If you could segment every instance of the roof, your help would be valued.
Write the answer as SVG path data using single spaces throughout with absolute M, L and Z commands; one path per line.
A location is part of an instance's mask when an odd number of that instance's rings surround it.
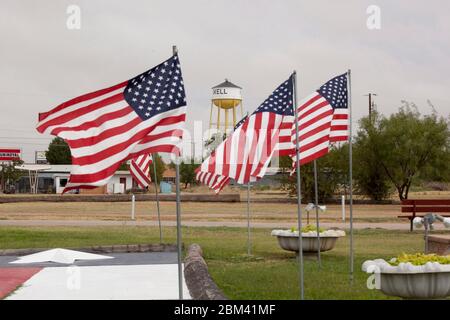
M 69 164 L 53 165 L 43 165 L 30 164 L 26 165 L 23 166 L 26 166 L 25 170 L 28 170 L 28 168 L 32 168 L 31 170 L 37 170 L 33 168 L 38 168 L 41 173 L 64 173 L 69 174 L 71 171 L 72 167 L 73 166 Z M 119 170 L 115 172 L 115 175 L 128 175 L 130 174 L 129 170 Z
M 38 171 L 42 171 L 50 169 L 51 167 L 50 165 L 34 164 L 23 164 L 21 165 L 16 165 L 15 167 L 16 169 L 25 170 Z
M 52 164 L 54 165 L 49 165 L 50 169 L 44 171 L 49 172 L 65 172 L 70 173 L 71 169 L 72 169 L 72 165 L 68 164 L 62 164 L 56 165 Z
M 163 173 L 163 177 L 166 178 L 174 178 L 176 177 L 176 173 L 174 169 L 170 168 L 166 168 Z
M 230 88 L 230 87 L 233 88 L 237 88 L 242 89 L 242 88 L 234 84 L 229 81 L 227 80 L 229 79 L 224 79 L 226 80 L 222 83 L 213 87 L 212 88 L 212 89 L 219 88 L 227 87 Z

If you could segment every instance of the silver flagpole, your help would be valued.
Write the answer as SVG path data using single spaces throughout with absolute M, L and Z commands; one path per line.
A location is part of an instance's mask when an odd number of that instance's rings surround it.
M 315 197 L 315 203 L 316 219 L 317 237 L 318 247 L 317 251 L 318 265 L 320 269 L 321 267 L 321 256 L 320 247 L 321 249 L 320 233 L 319 228 L 320 230 L 319 216 L 318 195 L 318 183 L 317 166 L 317 162 L 315 159 L 313 163 L 314 165 L 314 177 Z
M 348 97 L 349 119 L 349 195 L 350 217 L 350 279 L 351 283 L 353 282 L 354 266 L 354 254 L 353 231 L 353 193 L 352 170 L 352 108 L 351 85 L 351 70 L 349 69 L 347 73 L 348 77 L 347 90 Z
M 302 228 L 302 222 L 301 199 L 301 183 L 300 170 L 299 137 L 298 123 L 297 100 L 297 91 L 296 70 L 293 73 L 293 103 L 295 118 L 296 144 L 296 163 L 297 185 L 297 209 L 298 221 L 299 243 L 299 257 L 298 255 L 299 263 L 299 277 L 300 295 L 300 299 L 304 301 L 304 274 L 303 255 L 303 251 Z
M 179 156 L 177 156 L 175 165 L 176 169 L 176 211 L 177 231 L 177 235 L 178 267 L 178 277 L 179 295 L 179 299 L 182 300 L 183 298 L 183 281 L 182 258 L 182 248 L 181 219 L 180 196 L 180 183 L 179 162 Z M 177 50 L 176 46 L 173 46 L 173 55 L 177 54 Z
M 250 257 L 251 253 L 251 237 L 250 218 L 250 182 L 248 182 L 247 185 L 247 229 L 248 233 L 247 246 L 247 253 Z
M 152 155 L 153 159 L 154 178 L 155 190 L 155 194 L 157 206 L 157 214 L 158 218 L 159 230 L 160 243 L 162 243 L 162 229 L 160 211 L 159 196 L 158 189 L 158 185 L 156 167 L 156 159 L 155 154 Z

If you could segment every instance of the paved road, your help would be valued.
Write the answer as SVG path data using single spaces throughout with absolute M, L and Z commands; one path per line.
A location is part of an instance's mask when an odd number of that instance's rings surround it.
M 111 226 L 156 226 L 158 225 L 157 221 L 117 221 L 95 220 L 0 220 L 0 226 L 73 226 L 88 227 Z M 247 227 L 247 221 L 182 221 L 182 226 L 201 227 Z M 409 222 L 399 223 L 393 223 L 387 222 L 381 223 L 359 222 L 354 222 L 354 228 L 357 229 L 378 228 L 392 230 L 409 230 Z M 251 226 L 254 228 L 292 228 L 296 223 L 279 222 L 251 222 Z M 334 227 L 344 229 L 349 229 L 349 223 L 335 222 L 322 222 L 321 227 L 328 228 Z M 163 226 L 176 226 L 176 221 L 163 221 Z M 436 224 L 436 230 L 442 230 L 445 228 L 440 224 Z
M 115 259 L 97 260 L 77 260 L 71 265 L 84 266 L 93 266 L 116 265 L 140 265 L 163 264 L 177 264 L 177 252 L 146 252 L 144 253 L 112 253 L 102 254 L 113 258 Z M 0 268 L 7 267 L 11 268 L 29 267 L 67 267 L 67 264 L 49 262 L 37 263 L 16 264 L 12 264 L 9 262 L 16 261 L 20 256 L 0 256 Z

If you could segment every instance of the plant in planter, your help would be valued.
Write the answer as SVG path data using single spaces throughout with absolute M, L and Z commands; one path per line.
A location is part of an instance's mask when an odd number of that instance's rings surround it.
M 289 230 L 272 230 L 271 235 L 277 237 L 280 247 L 285 250 L 290 251 L 299 252 L 299 233 L 296 228 L 292 228 Z M 303 227 L 301 232 L 302 240 L 303 252 L 308 253 L 317 252 L 319 243 L 317 237 L 317 228 L 312 225 L 308 225 Z M 328 251 L 333 249 L 339 237 L 345 236 L 345 232 L 341 230 L 326 230 L 321 228 L 319 229 L 320 245 L 320 251 Z
M 450 256 L 441 256 L 433 254 L 426 254 L 419 253 L 415 254 L 404 254 L 392 259 L 388 262 L 382 259 L 370 260 L 364 262 L 362 268 L 364 272 L 376 274 L 377 288 L 387 295 L 413 299 L 431 299 L 444 298 L 450 296 Z

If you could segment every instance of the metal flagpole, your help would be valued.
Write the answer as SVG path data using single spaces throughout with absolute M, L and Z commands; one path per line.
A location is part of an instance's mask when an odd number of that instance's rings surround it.
M 250 218 L 250 183 L 247 183 L 247 229 L 248 233 L 247 246 L 247 254 L 250 255 L 251 255 L 251 237 Z
M 157 214 L 158 218 L 159 230 L 160 243 L 162 243 L 162 229 L 160 211 L 160 205 L 159 200 L 158 185 L 156 167 L 156 159 L 155 154 L 152 155 L 153 160 L 154 178 L 155 190 L 155 194 L 157 206 Z
M 349 195 L 350 217 L 350 279 L 351 283 L 353 282 L 354 266 L 354 258 L 353 227 L 353 193 L 352 170 L 352 108 L 351 85 L 351 70 L 349 69 L 347 73 L 348 78 L 347 83 L 348 104 L 349 112 Z
M 179 299 L 182 300 L 183 298 L 183 285 L 182 256 L 181 221 L 180 195 L 180 180 L 179 165 L 178 161 L 180 156 L 177 156 L 175 165 L 176 171 L 176 211 L 177 231 L 177 235 L 178 267 L 178 277 L 179 295 Z M 177 50 L 176 46 L 173 46 L 173 55 L 177 54 Z
M 317 237 L 318 247 L 317 251 L 318 265 L 320 269 L 321 267 L 321 256 L 320 247 L 321 249 L 320 232 L 319 214 L 318 197 L 318 183 L 317 166 L 317 162 L 318 161 L 314 160 L 314 177 L 315 197 L 315 203 L 316 219 Z
M 304 301 L 304 275 L 303 268 L 304 270 L 303 259 L 303 243 L 301 233 L 302 235 L 302 221 L 301 200 L 300 165 L 299 143 L 298 116 L 297 108 L 296 71 L 293 71 L 293 103 L 295 118 L 296 144 L 296 163 L 297 185 L 297 209 L 298 221 L 299 243 L 299 253 L 298 257 L 299 261 L 299 277 L 300 295 L 300 299 Z

